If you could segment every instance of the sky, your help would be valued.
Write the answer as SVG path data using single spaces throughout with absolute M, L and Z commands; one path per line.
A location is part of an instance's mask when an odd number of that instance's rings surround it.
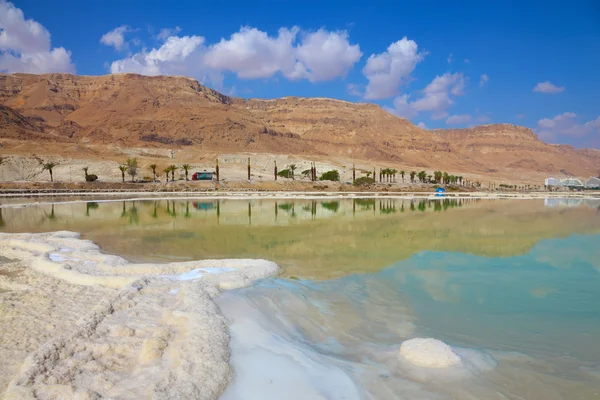
M 90 75 L 130 72 L 148 75 L 185 75 L 225 94 L 247 98 L 274 98 L 287 96 L 326 97 L 356 102 L 371 102 L 426 129 L 467 127 L 492 123 L 507 123 L 529 127 L 545 142 L 600 148 L 600 0 L 543 1 L 533 0 L 448 1 L 442 0 L 353 2 L 349 1 L 204 1 L 26 0 L 9 2 L 0 0 L 0 73 L 28 72 L 33 73 L 62 72 Z

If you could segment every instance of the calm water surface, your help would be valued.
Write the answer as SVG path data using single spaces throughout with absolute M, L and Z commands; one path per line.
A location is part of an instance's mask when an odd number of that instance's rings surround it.
M 365 199 L 345 200 L 317 200 L 123 201 L 44 205 L 1 209 L 0 232 L 78 231 L 107 251 L 135 261 L 163 261 L 246 257 L 271 259 L 283 267 L 282 274 L 245 289 L 225 293 L 217 301 L 232 324 L 232 358 L 237 378 L 224 395 L 225 399 L 389 398 L 426 399 L 600 399 L 600 200 L 569 202 L 534 200 L 418 200 Z M 434 337 L 452 345 L 466 362 L 461 371 L 427 370 L 400 365 L 396 355 L 401 341 L 416 337 Z

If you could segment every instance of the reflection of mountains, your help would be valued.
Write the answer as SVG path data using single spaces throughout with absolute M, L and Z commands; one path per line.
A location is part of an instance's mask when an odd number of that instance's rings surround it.
M 600 233 L 600 220 L 595 210 L 588 207 L 557 209 L 543 207 L 542 201 L 528 200 L 479 201 L 450 199 L 434 200 L 357 199 L 340 201 L 328 199 L 323 201 L 305 200 L 255 200 L 251 201 L 231 200 L 208 202 L 180 201 L 158 201 L 103 203 L 89 207 L 84 204 L 56 205 L 50 220 L 50 206 L 4 210 L 4 231 L 43 231 L 67 229 L 82 232 L 85 238 L 93 240 L 107 251 L 138 260 L 195 259 L 215 257 L 249 257 L 270 259 L 283 265 L 288 275 L 325 278 L 355 272 L 376 270 L 424 250 L 453 251 L 488 256 L 509 256 L 527 253 L 540 239 L 567 236 L 573 233 Z

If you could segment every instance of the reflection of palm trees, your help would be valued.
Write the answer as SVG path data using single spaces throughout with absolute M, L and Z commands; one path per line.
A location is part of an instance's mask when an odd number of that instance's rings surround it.
M 2 212 L 2 208 L 0 208 L 0 227 L 4 227 L 5 225 L 5 223 L 3 219 Z
M 153 209 L 152 218 L 158 218 L 157 211 L 157 203 L 159 202 L 155 201 L 154 202 Z
M 186 204 L 186 211 L 184 217 L 186 218 L 190 218 L 191 216 L 189 209 L 189 201 L 187 201 Z
M 176 213 L 175 203 L 173 200 L 172 204 L 167 200 L 166 202 L 167 206 L 166 213 L 171 216 L 171 217 L 176 218 L 177 214 Z
M 249 225 L 251 225 L 252 214 L 251 207 L 251 203 L 249 200 L 248 205 L 248 217 Z
M 123 218 L 127 217 L 126 204 L 126 203 L 124 200 L 122 203 L 122 209 L 121 218 Z
M 90 210 L 91 210 L 99 208 L 99 204 L 95 202 L 87 202 L 86 205 L 86 217 L 89 217 L 90 213 L 89 214 Z
M 128 214 L 129 218 L 129 224 L 131 225 L 133 224 L 138 225 L 139 223 L 139 218 L 136 205 L 135 206 L 135 202 L 133 202 Z
M 340 205 L 339 201 L 332 201 L 330 202 L 322 202 L 321 205 L 324 208 L 335 213 L 337 213 L 338 210 Z
M 220 222 L 220 200 L 217 200 L 217 208 L 216 206 L 217 219 L 218 225 Z

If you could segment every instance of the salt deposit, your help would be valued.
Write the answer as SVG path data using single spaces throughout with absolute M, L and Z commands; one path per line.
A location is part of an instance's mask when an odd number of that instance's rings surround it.
M 415 338 L 403 342 L 400 347 L 400 355 L 412 363 L 421 367 L 434 368 L 445 368 L 456 365 L 461 364 L 461 358 L 453 351 L 451 347 L 441 341 L 431 338 Z
M 264 260 L 210 260 L 165 264 L 133 264 L 120 257 L 103 254 L 95 244 L 81 239 L 74 232 L 56 232 L 44 234 L 0 234 L 0 254 L 12 261 L 10 267 L 23 269 L 23 276 L 9 281 L 5 276 L 0 282 L 0 287 L 10 291 L 0 302 L 0 309 L 10 313 L 10 317 L 0 320 L 1 339 L 0 354 L 0 392 L 8 399 L 59 398 L 63 399 L 104 397 L 124 399 L 153 398 L 178 398 L 217 399 L 229 383 L 232 371 L 229 365 L 229 335 L 226 321 L 212 300 L 223 289 L 243 286 L 277 272 L 277 265 Z M 14 346 L 19 346 L 23 351 L 15 351 Z M 26 340 L 20 345 L 23 335 Z

